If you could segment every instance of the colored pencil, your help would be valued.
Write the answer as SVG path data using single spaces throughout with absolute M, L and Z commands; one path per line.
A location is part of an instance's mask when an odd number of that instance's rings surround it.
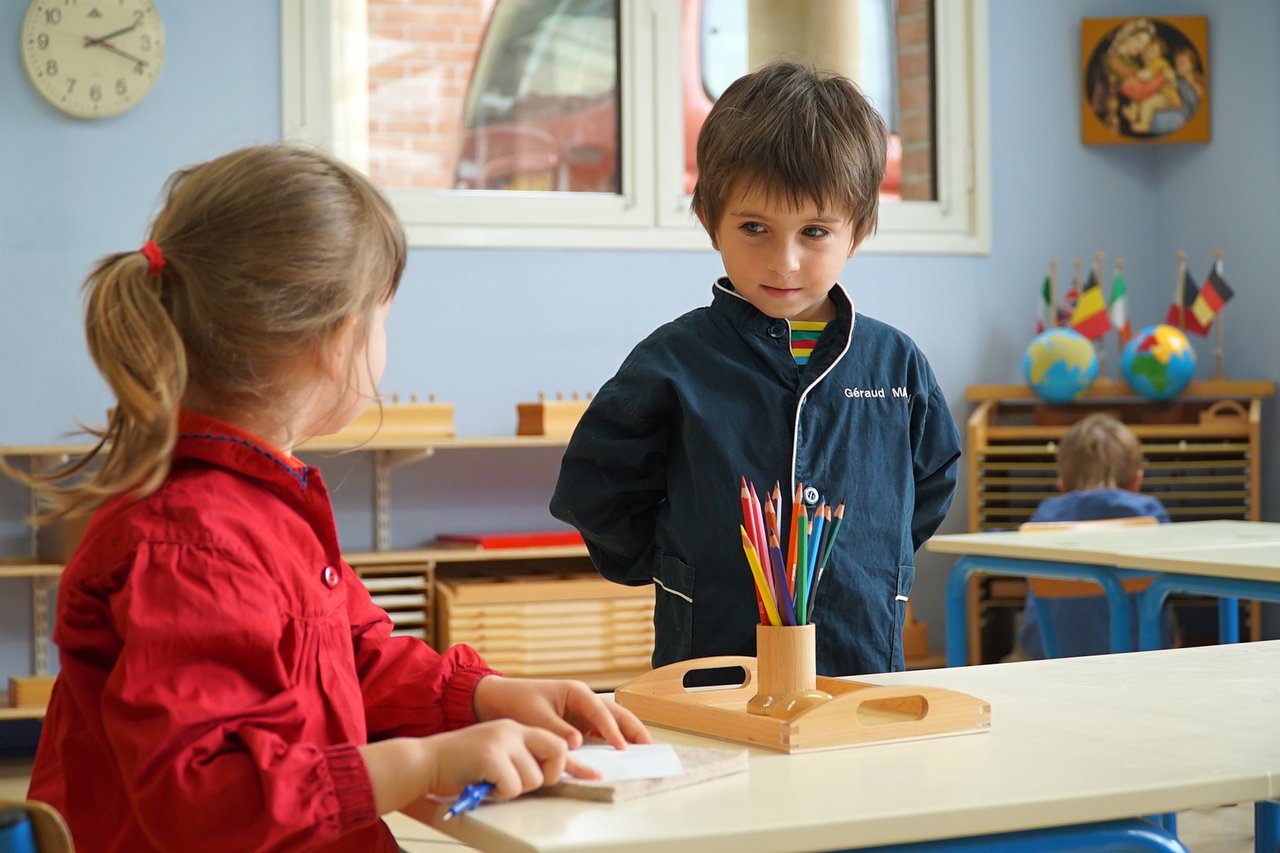
M 834 514 L 834 518 L 830 536 L 829 536 L 825 554 L 823 556 L 814 584 L 815 588 L 820 581 L 822 576 L 825 572 L 838 534 L 843 520 L 845 506 L 842 502 L 837 508 Z
M 798 544 L 796 562 L 795 595 L 797 624 L 807 624 L 806 616 L 808 597 L 809 580 L 808 573 L 808 557 L 809 521 L 806 509 L 802 505 L 799 509 L 799 518 L 797 534 Z
M 745 526 L 740 526 L 743 548 L 756 585 L 757 592 L 762 598 L 770 624 L 774 626 L 781 626 L 783 622 L 774 604 L 772 596 L 768 592 L 762 567 L 758 556 L 747 534 Z
M 743 509 L 743 523 L 749 539 L 753 547 L 758 555 L 766 553 L 766 540 L 760 538 L 756 522 L 756 515 L 747 482 L 744 475 L 741 481 L 740 499 Z M 766 573 L 765 579 L 770 598 L 776 595 L 772 573 Z
M 824 563 L 823 559 L 818 559 L 815 564 L 813 579 L 810 585 L 807 609 L 807 614 L 811 621 L 816 602 L 816 591 L 821 574 L 821 567 Z M 831 527 L 832 507 L 828 505 L 822 509 L 822 519 L 823 527 L 820 540 L 819 554 L 825 554 L 828 544 Z
M 788 563 L 789 570 L 788 574 L 791 588 L 794 588 L 796 566 L 798 517 L 803 510 L 803 484 L 798 484 L 793 502 L 790 523 L 788 547 L 785 553 Z
M 785 561 L 776 535 L 771 535 L 769 541 L 769 551 L 770 561 L 774 571 L 781 577 L 785 572 Z M 789 612 L 795 617 L 795 600 L 784 593 L 778 602 L 779 611 L 784 613 Z M 793 618 L 791 624 L 797 624 L 797 620 Z

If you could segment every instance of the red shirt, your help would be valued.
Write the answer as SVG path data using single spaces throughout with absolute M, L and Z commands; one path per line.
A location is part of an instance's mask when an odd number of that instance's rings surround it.
M 139 501 L 116 499 L 98 510 L 60 581 L 55 634 L 61 664 L 38 748 L 28 796 L 55 805 L 67 819 L 79 851 L 313 850 L 396 851 L 395 839 L 376 815 L 371 784 L 357 746 L 386 737 L 438 733 L 475 722 L 471 696 L 479 679 L 492 672 L 472 649 L 458 645 L 441 656 L 417 638 L 390 637 L 391 623 L 341 557 L 330 501 L 318 472 L 227 425 L 184 412 L 171 473 L 159 491 Z

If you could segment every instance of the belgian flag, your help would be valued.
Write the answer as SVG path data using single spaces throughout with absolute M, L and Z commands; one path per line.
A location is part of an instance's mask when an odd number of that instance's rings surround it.
M 1184 269 L 1184 278 L 1182 292 L 1182 303 L 1173 302 L 1168 311 L 1165 323 L 1204 337 L 1209 334 L 1210 328 L 1199 321 L 1193 311 L 1193 307 L 1199 295 L 1199 289 L 1188 271 Z
M 1206 328 L 1210 326 L 1224 305 L 1235 295 L 1221 274 L 1221 261 L 1217 260 L 1214 264 L 1209 276 L 1201 288 L 1191 307 L 1191 311 L 1197 321 Z
M 1111 329 L 1110 319 L 1099 282 L 1093 271 L 1091 270 L 1083 288 L 1080 293 L 1071 318 L 1071 328 L 1094 341 L 1102 336 Z

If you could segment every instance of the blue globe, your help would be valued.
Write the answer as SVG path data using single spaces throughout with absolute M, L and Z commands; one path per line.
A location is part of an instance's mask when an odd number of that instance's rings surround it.
M 1098 374 L 1097 356 L 1092 342 L 1082 334 L 1067 328 L 1052 328 L 1034 338 L 1027 347 L 1023 361 L 1023 371 L 1026 382 L 1037 395 L 1052 404 L 1062 404 L 1070 402 L 1091 387 Z
M 1185 334 L 1175 326 L 1156 324 L 1142 329 L 1128 343 L 1122 353 L 1121 364 L 1123 374 L 1130 387 L 1139 395 L 1154 401 L 1170 399 L 1183 391 L 1194 376 L 1196 364 L 1196 354 Z

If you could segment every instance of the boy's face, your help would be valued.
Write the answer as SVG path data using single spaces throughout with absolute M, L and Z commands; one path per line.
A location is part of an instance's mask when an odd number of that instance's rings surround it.
M 848 217 L 835 211 L 820 211 L 812 200 L 793 210 L 784 199 L 769 198 L 762 190 L 735 188 L 728 198 L 723 217 L 715 228 L 707 227 L 714 247 L 721 253 L 725 270 L 736 291 L 764 314 L 772 317 L 803 321 L 829 321 L 835 318 L 835 309 L 828 297 L 844 266 L 856 249 L 852 224 Z

